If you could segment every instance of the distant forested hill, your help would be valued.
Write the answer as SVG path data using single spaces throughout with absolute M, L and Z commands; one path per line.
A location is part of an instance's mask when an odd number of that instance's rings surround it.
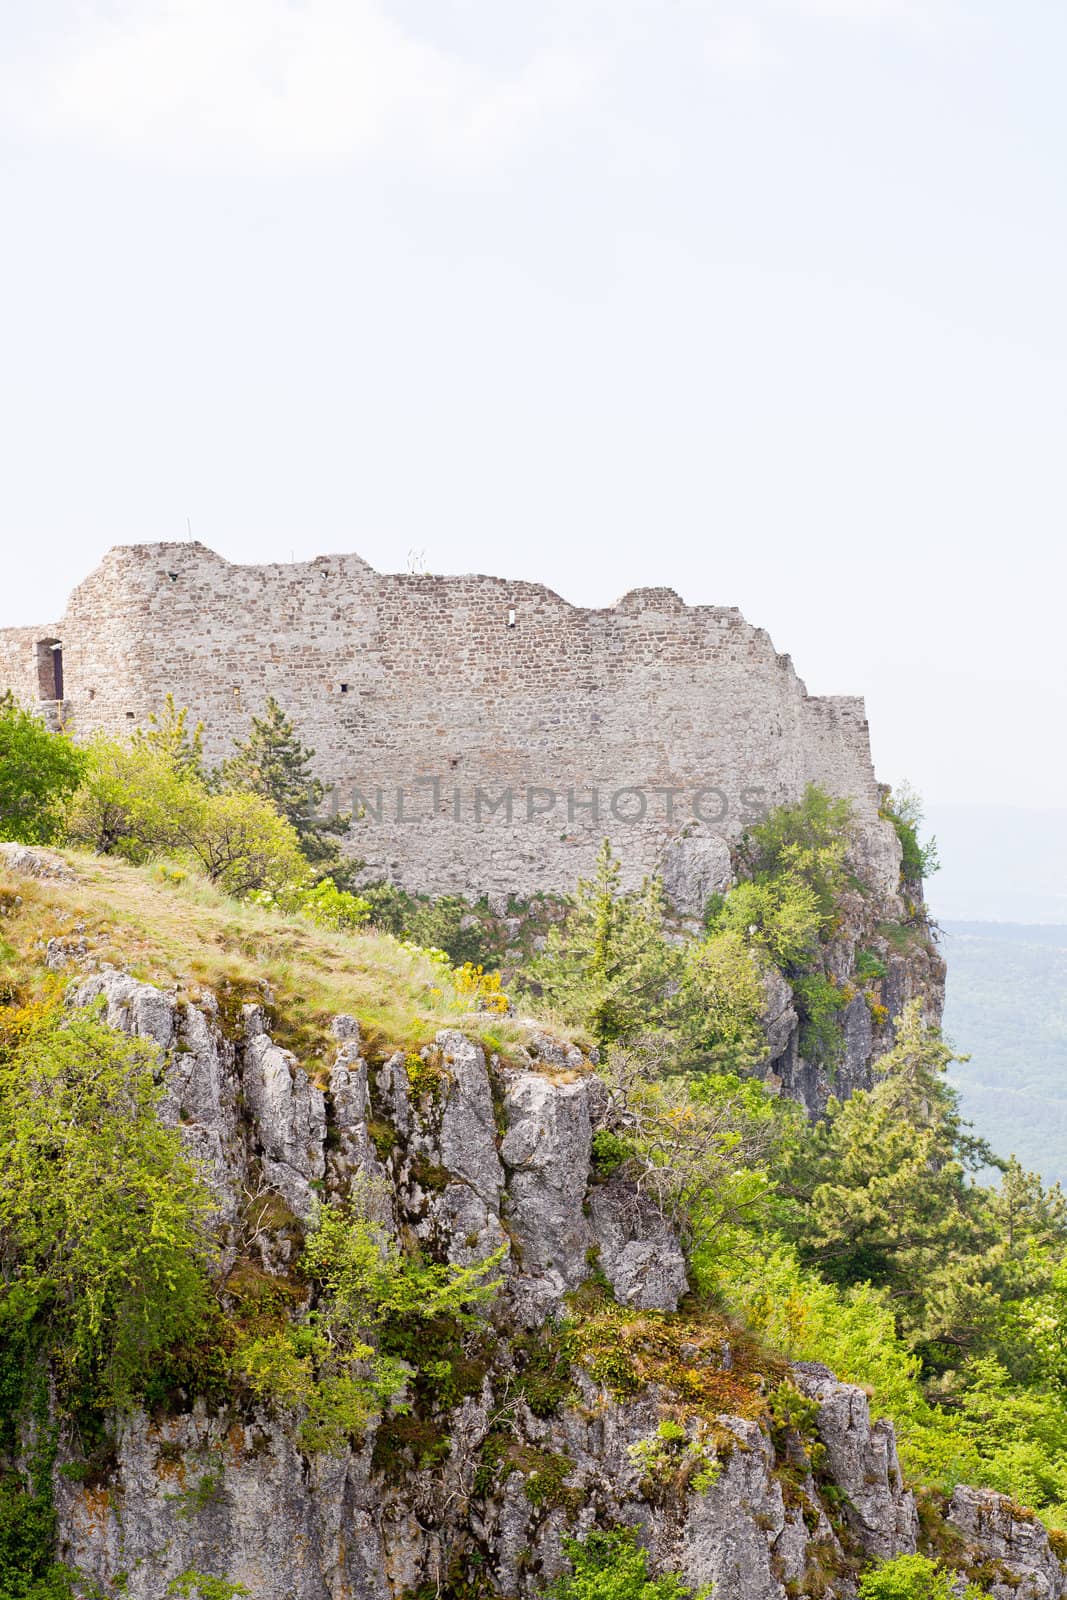
M 1000 1154 L 1016 1154 L 1026 1167 L 1067 1185 L 1067 926 L 946 921 L 941 949 L 948 963 L 945 1035 L 956 1048 L 971 1055 L 971 1061 L 952 1069 L 965 1114 Z

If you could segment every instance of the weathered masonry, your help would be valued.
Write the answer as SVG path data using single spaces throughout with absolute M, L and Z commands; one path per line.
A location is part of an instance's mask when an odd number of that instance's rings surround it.
M 891 827 L 881 822 L 862 699 L 809 697 L 790 660 L 732 607 L 687 607 L 671 589 L 637 589 L 605 609 L 578 609 L 537 584 L 480 576 L 382 575 L 353 554 L 290 565 L 234 566 L 196 542 L 116 547 L 72 595 L 62 623 L 0 631 L 0 684 L 83 738 L 99 728 L 118 735 L 143 724 L 169 691 L 205 724 L 207 754 L 221 760 L 271 693 L 292 716 L 343 810 L 357 808 L 349 842 L 371 871 L 422 890 L 521 895 L 572 888 L 605 835 L 614 839 L 631 880 L 662 866 L 688 910 L 723 872 L 726 841 L 766 805 L 799 797 L 809 780 L 854 800 L 871 866 L 888 893 L 896 888 L 898 849 Z

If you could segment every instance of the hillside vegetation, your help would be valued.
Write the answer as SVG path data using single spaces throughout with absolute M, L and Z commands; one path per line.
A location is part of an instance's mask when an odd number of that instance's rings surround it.
M 203 772 L 197 734 L 173 706 L 135 740 L 75 751 L 9 706 L 0 717 L 6 831 L 63 846 L 53 865 L 0 868 L 0 1371 L 9 1465 L 26 1416 L 38 1416 L 34 1462 L 8 1477 L 0 1524 L 0 1569 L 13 1600 L 63 1595 L 69 1578 L 51 1566 L 49 1485 L 58 1429 L 74 1429 L 89 1464 L 130 1406 L 187 1404 L 195 1394 L 292 1415 L 301 1450 L 330 1453 L 412 1407 L 419 1450 L 447 1450 L 450 1411 L 488 1372 L 484 1325 L 506 1244 L 457 1266 L 431 1241 L 382 1231 L 380 1197 L 358 1177 L 298 1218 L 264 1189 L 249 1198 L 255 1212 L 223 1249 L 203 1176 L 176 1128 L 159 1124 L 161 1064 L 151 1044 L 115 1034 L 92 1009 L 70 1016 L 71 981 L 108 964 L 163 990 L 180 1006 L 215 1008 L 225 1038 L 238 1039 L 254 1004 L 311 1079 L 325 1084 L 337 1051 L 336 1016 L 357 1016 L 369 1065 L 396 1073 L 431 1104 L 449 1080 L 433 1040 L 448 1025 L 480 1039 L 497 1064 L 522 1058 L 531 1033 L 494 972 L 374 925 L 375 917 L 440 915 L 438 907 L 359 888 L 294 797 L 310 760 L 279 712 L 226 773 Z M 638 1191 L 684 1248 L 690 1296 L 664 1339 L 618 1304 L 594 1261 L 560 1324 L 541 1401 L 550 1412 L 566 1402 L 572 1363 L 609 1386 L 677 1385 L 712 1416 L 725 1405 L 721 1374 L 704 1397 L 678 1351 L 700 1345 L 702 1326 L 747 1354 L 730 1381 L 730 1405 L 783 1437 L 811 1433 L 811 1417 L 789 1387 L 785 1359 L 820 1362 L 865 1388 L 897 1427 L 905 1469 L 923 1494 L 929 1547 L 911 1590 L 867 1586 L 868 1595 L 941 1593 L 939 1511 L 958 1482 L 994 1487 L 1058 1525 L 1067 1519 L 1067 1203 L 1012 1161 L 994 1189 L 974 1181 L 997 1158 L 966 1126 L 945 1072 L 953 1056 L 913 1003 L 900 1015 L 873 1088 L 830 1103 L 814 1125 L 760 1081 L 766 981 L 786 979 L 797 1000 L 805 1049 L 832 1074 L 846 998 L 878 1008 L 883 962 L 862 950 L 846 986 L 831 959 L 845 901 L 864 896 L 851 865 L 849 806 L 811 789 L 798 806 L 779 808 L 743 842 L 735 888 L 708 904 L 704 929 L 679 937 L 655 881 L 626 894 L 608 848 L 516 979 L 524 1012 L 561 1038 L 567 1073 L 598 1073 L 607 1106 L 592 1143 L 595 1176 Z M 648 1458 L 666 1472 L 680 1449 L 690 1477 L 714 1479 L 715 1464 L 665 1433 Z M 644 1559 L 623 1541 L 603 1546 L 616 1568 L 645 1583 Z M 379 1118 L 371 1137 L 388 1161 L 397 1130 Z M 448 1181 L 431 1162 L 419 1180 L 429 1192 Z M 573 1551 L 575 1582 L 600 1546 Z M 458 936 L 476 912 L 447 907 Z M 588 1595 L 623 1600 L 628 1590 L 607 1583 Z M 817 1478 L 817 1445 L 796 1445 Z

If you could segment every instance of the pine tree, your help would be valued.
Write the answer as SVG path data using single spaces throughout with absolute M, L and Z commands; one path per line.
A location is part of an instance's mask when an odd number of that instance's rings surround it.
M 658 879 L 647 879 L 637 892 L 625 893 L 620 890 L 620 867 L 606 838 L 597 855 L 594 878 L 580 881 L 564 932 L 553 928 L 543 953 L 530 966 L 530 976 L 546 1000 L 568 1017 L 586 1026 L 599 1044 L 606 1044 L 641 1030 L 647 1031 L 662 1025 L 680 974 L 679 956 L 663 937 L 664 895 Z
M 268 799 L 297 832 L 303 854 L 310 864 L 344 888 L 354 868 L 341 854 L 335 838 L 347 832 L 351 819 L 350 815 L 320 815 L 319 810 L 328 793 L 325 784 L 314 774 L 311 764 L 316 751 L 300 742 L 293 723 L 273 697 L 268 697 L 263 717 L 253 717 L 248 736 L 222 768 L 222 781 L 231 789 L 249 791 Z
M 853 1094 L 843 1105 L 831 1100 L 827 1121 L 815 1130 L 794 1157 L 789 1181 L 792 1197 L 800 1202 L 794 1220 L 802 1257 L 842 1286 L 867 1282 L 889 1290 L 902 1332 L 918 1346 L 933 1340 L 967 1343 L 969 1328 L 947 1326 L 951 1304 L 966 1323 L 955 1280 L 960 1270 L 978 1280 L 977 1263 L 994 1242 L 995 1233 L 983 1192 L 968 1176 L 994 1159 L 985 1142 L 973 1139 L 959 1114 L 957 1094 L 944 1078 L 945 1068 L 955 1057 L 934 1029 L 923 1024 L 917 1002 L 910 1004 L 899 1025 L 895 1047 L 879 1062 L 880 1079 L 872 1091 Z
M 162 713 L 149 713 L 149 728 L 134 730 L 131 742 L 135 749 L 148 751 L 166 761 L 180 777 L 206 778 L 203 762 L 203 740 L 204 724 L 199 721 L 190 729 L 188 719 L 188 707 L 177 708 L 173 693 L 167 693 Z

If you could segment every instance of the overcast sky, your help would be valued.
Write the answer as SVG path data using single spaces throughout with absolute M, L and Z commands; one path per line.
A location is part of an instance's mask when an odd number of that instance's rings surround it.
M 605 604 L 638 584 L 671 584 L 690 602 L 737 604 L 790 654 L 812 691 L 865 693 L 881 775 L 910 778 L 932 803 L 1065 804 L 1065 593 L 1067 7 L 1058 0 L 557 0 L 109 0 L 39 0 L 0 8 L 0 440 L 0 624 L 47 621 L 111 543 L 196 536 L 234 561 L 280 560 L 354 548 L 382 570 L 402 570 L 415 550 L 431 572 L 486 571 L 544 581 L 575 603 Z

